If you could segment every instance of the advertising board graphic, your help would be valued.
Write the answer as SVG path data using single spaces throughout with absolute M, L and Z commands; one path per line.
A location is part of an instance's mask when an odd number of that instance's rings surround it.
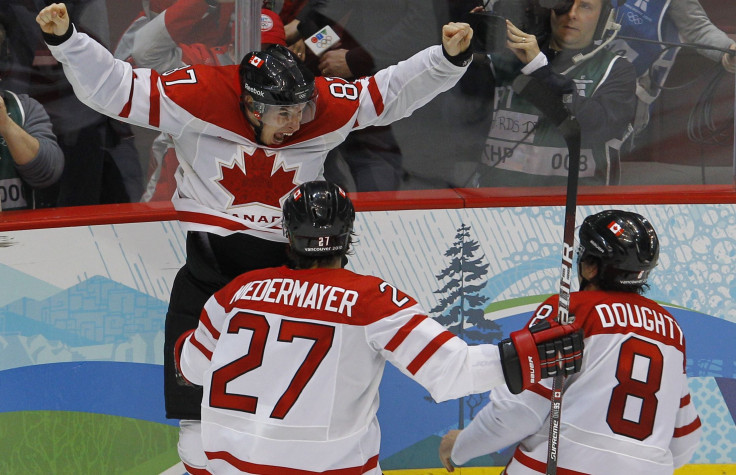
M 177 423 L 163 416 L 163 324 L 173 279 L 185 259 L 185 235 L 177 222 L 150 222 L 5 232 L 0 235 L 0 439 L 4 455 L 0 459 L 0 473 L 162 473 L 177 464 Z M 448 316 L 459 310 L 464 316 L 462 336 L 470 343 L 496 342 L 524 324 L 534 309 L 547 296 L 558 292 L 563 213 L 560 207 L 522 207 L 370 212 L 359 213 L 356 222 L 357 243 L 347 265 L 352 271 L 379 276 L 418 299 L 431 316 L 450 328 L 455 323 Z M 683 328 L 687 341 L 687 363 L 691 392 L 703 422 L 704 436 L 691 464 L 736 464 L 736 344 L 736 273 L 736 210 L 734 205 L 646 205 L 621 207 L 647 216 L 661 237 L 660 263 L 652 274 L 648 296 L 666 306 Z M 381 389 L 379 416 L 382 429 L 381 465 L 384 470 L 438 468 L 437 447 L 443 433 L 468 423 L 486 401 L 487 394 L 436 404 L 424 389 L 387 364 Z M 503 466 L 512 453 L 509 449 L 474 460 L 469 466 Z M 577 211 L 578 223 L 603 207 L 581 206 Z M 452 283 L 460 270 L 468 278 L 461 289 Z M 453 265 L 453 257 L 462 255 L 462 270 Z

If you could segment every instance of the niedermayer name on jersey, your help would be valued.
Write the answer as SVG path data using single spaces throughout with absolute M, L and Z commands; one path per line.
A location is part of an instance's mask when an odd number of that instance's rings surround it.
M 233 296 L 230 303 L 236 305 L 237 300 L 260 301 L 321 311 L 326 311 L 338 313 L 348 317 L 352 317 L 352 310 L 358 298 L 357 291 L 315 282 L 302 281 L 297 279 L 281 278 L 250 281 L 241 287 Z

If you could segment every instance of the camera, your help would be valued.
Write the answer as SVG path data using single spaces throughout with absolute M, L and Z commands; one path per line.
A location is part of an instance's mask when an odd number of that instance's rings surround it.
M 553 9 L 559 14 L 565 14 L 572 6 L 575 0 L 498 0 L 493 5 L 492 11 L 483 11 L 467 14 L 466 21 L 474 29 L 473 44 L 474 52 L 487 54 L 503 52 L 506 46 L 506 18 L 515 25 L 523 31 L 535 35 L 539 44 L 544 42 L 551 33 L 549 23 L 550 13 Z

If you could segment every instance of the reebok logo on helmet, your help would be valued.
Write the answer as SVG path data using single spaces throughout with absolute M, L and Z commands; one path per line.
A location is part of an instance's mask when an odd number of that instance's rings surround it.
M 250 92 L 250 93 L 255 94 L 259 96 L 263 97 L 265 96 L 264 92 L 254 88 L 248 85 L 249 84 L 244 84 L 244 88 Z
M 596 242 L 594 241 L 589 241 L 589 244 L 594 247 L 597 251 L 603 254 L 606 253 L 606 250 Z

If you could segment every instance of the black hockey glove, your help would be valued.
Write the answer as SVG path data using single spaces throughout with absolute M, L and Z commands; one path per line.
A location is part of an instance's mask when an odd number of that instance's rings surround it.
M 525 328 L 511 333 L 510 338 L 503 340 L 498 344 L 503 371 L 507 386 L 512 394 L 517 394 L 530 387 L 544 378 L 556 376 L 560 370 L 564 376 L 570 375 L 580 371 L 582 360 L 583 344 L 583 331 L 573 325 L 561 325 L 556 322 L 544 320 L 529 328 Z

